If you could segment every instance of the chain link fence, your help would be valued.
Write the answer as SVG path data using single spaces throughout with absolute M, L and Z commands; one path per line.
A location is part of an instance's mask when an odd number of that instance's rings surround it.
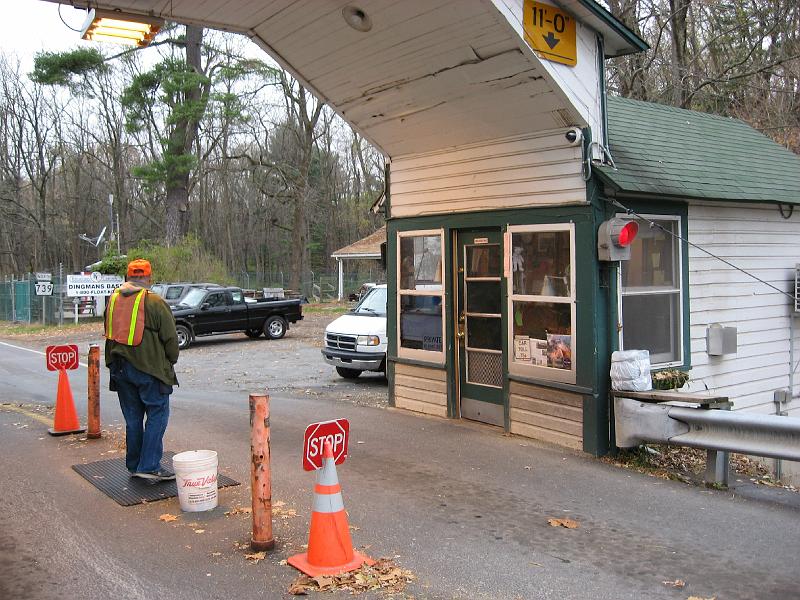
M 73 312 L 74 317 L 74 306 L 71 298 L 65 298 L 62 277 L 55 273 L 49 281 L 37 281 L 35 274 L 30 273 L 19 276 L 5 276 L 0 284 L 0 320 L 21 323 L 51 325 L 63 323 L 65 316 L 65 309 Z

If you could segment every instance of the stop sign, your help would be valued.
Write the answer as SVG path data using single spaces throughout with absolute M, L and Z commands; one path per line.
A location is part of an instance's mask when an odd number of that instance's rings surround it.
M 310 424 L 305 430 L 303 452 L 303 469 L 309 471 L 322 468 L 322 459 L 325 441 L 330 442 L 336 464 L 342 464 L 346 458 L 349 436 L 349 421 L 345 419 L 338 419 L 329 421 Z
M 79 365 L 79 354 L 78 345 L 62 345 L 48 346 L 46 349 L 46 361 L 47 369 L 52 371 L 77 369 Z

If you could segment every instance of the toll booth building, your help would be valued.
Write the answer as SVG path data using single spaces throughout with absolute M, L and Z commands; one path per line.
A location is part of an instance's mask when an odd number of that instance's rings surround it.
M 700 243 L 715 244 L 718 237 L 736 256 L 759 237 L 748 225 L 759 221 L 762 236 L 774 231 L 780 241 L 769 251 L 760 248 L 746 266 L 756 268 L 773 259 L 780 263 L 771 280 L 787 277 L 788 244 L 798 247 L 797 218 L 783 219 L 799 199 L 797 159 L 740 122 L 606 97 L 605 59 L 647 50 L 644 43 L 594 0 L 538 2 L 531 0 L 296 0 L 201 2 L 190 0 L 93 0 L 91 5 L 245 33 L 385 154 L 388 164 L 386 193 L 389 350 L 387 360 L 390 402 L 397 407 L 448 418 L 480 421 L 511 432 L 599 455 L 610 447 L 609 356 L 617 347 L 650 349 L 655 365 L 689 368 L 708 389 L 736 389 L 749 368 L 770 379 L 745 388 L 745 402 L 760 407 L 768 386 L 788 378 L 788 304 L 769 295 L 753 295 L 752 281 L 716 263 L 675 236 L 696 236 Z M 770 356 L 747 365 L 741 357 L 745 327 L 740 326 L 739 356 L 711 357 L 705 351 L 707 324 L 738 319 L 731 293 L 739 294 L 749 309 L 765 301 L 759 314 L 778 336 L 771 336 Z M 624 210 L 623 206 L 658 223 L 662 228 L 641 227 L 627 261 L 599 260 L 598 228 Z M 752 333 L 753 353 L 760 338 Z

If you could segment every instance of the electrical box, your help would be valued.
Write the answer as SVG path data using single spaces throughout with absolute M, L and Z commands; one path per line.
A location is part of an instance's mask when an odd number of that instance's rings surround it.
M 737 331 L 737 327 L 726 327 L 719 324 L 713 324 L 707 328 L 707 353 L 711 356 L 719 356 L 736 353 L 738 348 Z

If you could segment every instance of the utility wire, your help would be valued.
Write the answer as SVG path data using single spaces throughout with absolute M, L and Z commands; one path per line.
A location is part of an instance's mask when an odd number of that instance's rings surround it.
M 80 33 L 82 29 L 78 29 L 74 28 L 67 23 L 64 19 L 61 13 L 62 4 L 58 4 L 58 14 L 60 19 L 65 26 L 69 29 L 76 32 Z
M 648 223 L 651 229 L 656 228 L 673 237 L 697 249 L 711 257 L 716 259 L 736 270 L 746 275 L 779 293 L 786 296 L 794 301 L 794 295 L 782 290 L 774 285 L 739 267 L 727 260 L 715 254 L 679 235 L 672 232 L 655 222 L 643 216 L 631 209 L 625 206 L 615 199 L 610 202 L 626 212 L 626 214 L 635 216 L 637 218 Z

